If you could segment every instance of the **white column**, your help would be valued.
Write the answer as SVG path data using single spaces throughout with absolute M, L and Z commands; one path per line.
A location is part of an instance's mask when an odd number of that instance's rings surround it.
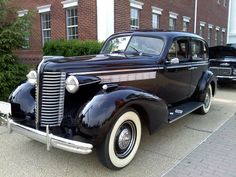
M 97 37 L 98 41 L 103 41 L 112 34 L 114 33 L 114 0 L 97 0 Z
M 196 35 L 197 31 L 197 21 L 198 7 L 198 0 L 195 0 L 195 4 L 194 17 L 194 32 Z
M 236 45 L 236 18 L 235 20 L 236 14 L 236 0 L 230 0 L 229 3 L 229 8 L 228 23 L 228 34 L 227 41 L 228 45 L 230 43 L 235 43 Z

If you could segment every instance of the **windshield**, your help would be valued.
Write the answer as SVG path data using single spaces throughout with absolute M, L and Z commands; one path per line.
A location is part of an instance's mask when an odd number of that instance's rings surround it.
M 120 37 L 113 38 L 110 40 L 106 42 L 105 46 L 101 52 L 103 54 L 113 54 L 117 53 L 119 54 L 121 53 L 135 55 L 160 55 L 161 52 L 164 45 L 164 41 L 161 39 L 152 37 L 138 36 L 118 36 Z

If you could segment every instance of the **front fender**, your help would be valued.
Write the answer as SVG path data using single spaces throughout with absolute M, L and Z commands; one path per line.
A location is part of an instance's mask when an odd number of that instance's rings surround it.
M 34 123 L 35 117 L 35 86 L 26 81 L 17 87 L 11 94 L 9 98 L 9 103 L 10 101 L 11 107 L 12 119 L 17 122 L 22 123 L 27 122 L 28 125 L 30 122 Z
M 93 97 L 92 100 L 87 103 L 80 112 L 77 118 L 80 132 L 86 135 L 94 137 L 96 142 L 101 142 L 112 126 L 122 110 L 129 107 L 136 108 L 136 110 L 140 115 L 141 120 L 146 116 L 149 130 L 151 133 L 160 126 L 161 123 L 165 122 L 168 118 L 168 110 L 165 102 L 158 97 L 138 89 L 130 87 L 117 87 L 111 91 L 107 91 L 103 90 Z
M 199 82 L 194 95 L 198 102 L 199 101 L 204 101 L 206 92 L 209 85 L 210 84 L 212 85 L 213 95 L 214 96 L 216 92 L 217 88 L 217 79 L 211 71 L 207 70 L 208 71 L 204 72 Z

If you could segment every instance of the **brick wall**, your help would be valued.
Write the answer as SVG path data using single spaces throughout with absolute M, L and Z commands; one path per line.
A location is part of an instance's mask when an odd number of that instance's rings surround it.
M 51 9 L 50 13 L 51 17 L 51 29 L 52 39 L 57 39 L 66 38 L 66 15 L 60 0 L 39 0 L 35 1 L 29 0 L 12 0 L 12 4 L 22 10 L 27 9 L 32 11 L 34 16 L 30 39 L 30 48 L 26 50 L 20 50 L 16 52 L 21 58 L 29 58 L 24 62 L 31 63 L 37 63 L 42 55 L 42 41 L 41 36 L 40 15 L 37 11 L 37 7 L 45 5 L 51 4 Z M 177 31 L 182 31 L 183 27 L 183 16 L 191 17 L 188 31 L 193 33 L 194 27 L 194 4 L 195 0 L 138 0 L 144 3 L 140 12 L 140 29 L 152 29 L 152 6 L 154 6 L 163 9 L 162 14 L 160 17 L 160 28 L 168 31 L 169 13 L 171 11 L 178 14 L 177 23 Z M 207 39 L 208 24 L 214 25 L 212 32 L 212 39 L 211 43 L 214 44 L 214 40 L 215 26 L 220 26 L 219 41 L 222 28 L 226 28 L 225 37 L 226 40 L 228 12 L 228 0 L 226 8 L 222 3 L 218 5 L 217 0 L 198 0 L 197 32 L 199 34 L 199 29 L 200 21 L 206 22 L 203 38 Z M 78 0 L 78 31 L 79 39 L 83 40 L 88 39 L 97 39 L 97 23 L 96 0 Z M 115 0 L 115 5 L 114 9 L 115 15 L 115 22 L 114 26 L 115 32 L 125 31 L 130 30 L 130 0 Z

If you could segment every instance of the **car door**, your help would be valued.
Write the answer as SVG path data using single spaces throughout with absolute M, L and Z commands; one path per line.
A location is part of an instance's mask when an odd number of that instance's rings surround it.
M 191 70 L 189 69 L 191 66 L 191 60 L 189 56 L 189 39 L 187 38 L 179 38 L 175 40 L 174 40 L 171 45 L 166 58 L 165 68 L 162 74 L 158 77 L 159 81 L 158 81 L 160 86 L 158 92 L 159 96 L 165 100 L 169 104 L 175 103 L 183 100 L 188 98 L 189 96 L 189 89 L 191 81 Z
M 190 51 L 191 57 L 192 67 L 190 68 L 192 77 L 190 87 L 190 94 L 191 96 L 194 92 L 198 84 L 200 79 L 201 79 L 203 74 L 207 69 L 209 64 L 208 60 L 209 58 L 207 44 L 203 41 L 199 39 L 193 38 L 190 43 Z

